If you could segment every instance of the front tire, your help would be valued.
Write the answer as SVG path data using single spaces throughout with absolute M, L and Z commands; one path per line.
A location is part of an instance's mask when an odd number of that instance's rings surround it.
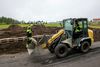
M 55 51 L 54 49 L 55 53 L 55 54 L 58 58 L 62 58 L 67 56 L 68 54 L 68 47 L 64 44 L 59 44 L 55 47 Z

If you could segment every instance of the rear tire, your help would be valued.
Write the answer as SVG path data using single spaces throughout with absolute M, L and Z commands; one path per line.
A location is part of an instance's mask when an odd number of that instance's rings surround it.
M 68 47 L 64 44 L 58 44 L 55 48 L 54 52 L 55 50 L 55 54 L 58 58 L 62 58 L 68 55 Z
M 81 43 L 80 50 L 81 52 L 85 53 L 89 51 L 90 47 L 90 43 L 88 41 L 84 41 Z

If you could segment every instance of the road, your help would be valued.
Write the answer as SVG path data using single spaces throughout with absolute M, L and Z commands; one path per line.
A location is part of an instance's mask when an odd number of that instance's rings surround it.
M 95 42 L 92 46 L 89 52 L 85 54 L 84 54 L 77 52 L 71 52 L 68 57 L 60 59 L 58 59 L 53 55 L 48 52 L 49 53 L 41 52 L 45 54 L 42 55 L 37 57 L 29 56 L 27 52 L 23 52 L 15 54 L 6 54 L 0 55 L 0 67 L 100 67 L 100 42 Z M 47 50 L 45 51 L 47 52 Z

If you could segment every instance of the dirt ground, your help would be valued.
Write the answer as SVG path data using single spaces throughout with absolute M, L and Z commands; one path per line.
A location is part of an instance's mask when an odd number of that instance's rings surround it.
M 39 57 L 38 55 L 37 58 L 32 56 L 29 56 L 27 52 L 23 52 L 15 54 L 6 54 L 0 55 L 0 67 L 100 67 L 100 44 L 99 46 L 100 42 L 95 42 L 91 48 L 91 50 L 87 53 L 86 54 L 80 53 L 76 52 L 78 53 L 71 52 L 73 53 L 68 56 L 64 58 L 59 59 L 52 55 L 48 52 L 44 55 Z M 40 61 L 36 62 L 33 60 L 36 60 L 38 57 Z M 43 53 L 42 51 L 41 53 Z

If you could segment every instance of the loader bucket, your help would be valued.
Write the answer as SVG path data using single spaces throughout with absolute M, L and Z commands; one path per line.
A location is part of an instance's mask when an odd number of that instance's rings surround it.
M 39 42 L 40 38 L 39 40 L 34 40 L 36 39 L 32 38 L 32 43 L 28 44 L 26 44 L 26 46 L 29 56 L 33 62 L 41 62 L 46 61 L 44 60 L 50 57 L 51 57 L 52 54 L 50 53 L 48 49 L 43 49 L 48 47 L 46 47 L 46 43 L 44 43 L 45 41 L 42 43 L 41 41 L 39 45 Z M 45 39 L 44 37 L 43 39 Z M 42 39 L 42 41 L 43 41 L 43 40 Z
M 30 41 L 30 43 L 28 43 L 27 42 L 26 47 L 30 56 L 32 53 L 33 53 L 37 44 L 37 41 L 33 38 L 28 38 L 28 41 Z

